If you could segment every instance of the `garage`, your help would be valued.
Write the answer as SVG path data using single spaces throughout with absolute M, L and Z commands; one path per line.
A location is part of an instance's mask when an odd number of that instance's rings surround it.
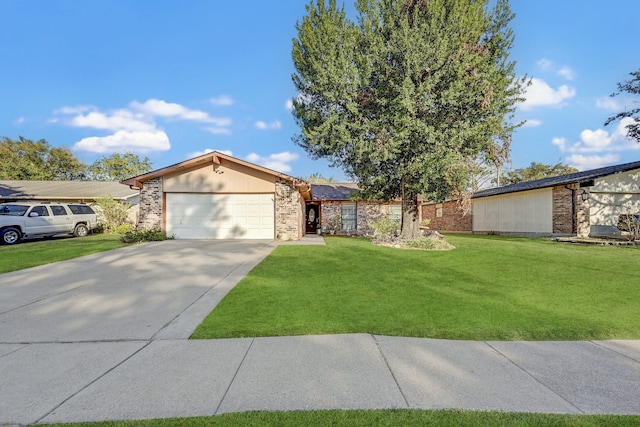
M 252 239 L 299 240 L 305 233 L 305 200 L 310 200 L 310 185 L 305 181 L 231 156 L 227 154 L 214 151 L 188 160 L 121 181 L 121 183 L 140 190 L 140 211 L 138 229 L 158 229 L 178 239 Z
M 167 234 L 172 235 L 180 239 L 274 239 L 275 232 L 274 215 L 274 194 L 208 194 L 166 193 L 166 224 Z

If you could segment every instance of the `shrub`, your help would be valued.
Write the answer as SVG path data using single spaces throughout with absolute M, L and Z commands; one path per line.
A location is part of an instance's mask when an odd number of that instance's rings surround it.
M 121 237 L 121 241 L 125 243 L 133 243 L 149 241 L 161 241 L 170 239 L 174 239 L 172 236 L 168 236 L 163 232 L 159 229 L 156 228 L 152 229 L 142 229 L 132 230 L 126 233 Z
M 121 203 L 115 200 L 109 194 L 109 196 L 97 199 L 98 209 L 96 211 L 98 217 L 98 221 L 103 228 L 105 233 L 114 233 L 120 225 L 124 224 L 128 219 L 128 212 L 129 204 Z
M 131 224 L 125 223 L 126 224 L 122 224 L 116 227 L 115 232 L 118 234 L 125 234 L 129 232 L 133 231 L 133 227 Z
M 390 240 L 394 238 L 400 226 L 397 221 L 393 220 L 388 215 L 382 217 L 379 219 L 370 223 L 369 222 L 369 227 L 374 230 L 374 238 L 381 240 Z

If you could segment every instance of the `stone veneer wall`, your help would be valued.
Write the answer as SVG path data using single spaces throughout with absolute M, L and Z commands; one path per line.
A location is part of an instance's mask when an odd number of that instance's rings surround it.
M 295 186 L 289 181 L 277 178 L 275 186 L 275 231 L 277 240 L 298 240 L 302 238 L 304 232 L 305 208 L 304 201 Z
M 384 215 L 389 213 L 387 205 L 376 202 L 358 201 L 321 201 L 320 226 L 323 231 L 327 231 L 326 226 L 333 218 L 340 217 L 342 212 L 341 204 L 345 203 L 356 204 L 356 229 L 350 232 L 352 234 L 370 236 L 373 232 L 368 224 L 379 219 Z M 337 231 L 339 235 L 342 232 Z
M 162 229 L 163 221 L 163 177 L 158 177 L 145 182 L 144 181 L 144 186 L 140 191 L 140 203 L 138 228 L 147 229 L 157 228 Z
M 590 217 L 589 200 L 583 201 L 580 195 L 581 191 L 578 184 L 572 184 L 567 187 L 561 186 L 557 186 L 553 188 L 553 233 L 558 234 L 575 234 L 580 237 L 587 237 L 590 233 Z M 572 199 L 575 199 L 575 219 L 574 216 L 574 207 Z
M 432 203 L 421 205 L 421 220 L 430 219 L 429 230 L 451 232 L 473 232 L 473 215 L 469 213 L 465 215 L 456 201 L 448 201 L 440 204 Z M 436 212 L 440 205 L 442 210 L 442 215 L 438 217 Z
M 358 235 L 373 235 L 373 231 L 369 225 L 370 223 L 378 220 L 383 216 L 389 214 L 388 205 L 386 206 L 376 202 L 357 202 L 356 211 L 356 217 L 357 221 L 356 230 Z

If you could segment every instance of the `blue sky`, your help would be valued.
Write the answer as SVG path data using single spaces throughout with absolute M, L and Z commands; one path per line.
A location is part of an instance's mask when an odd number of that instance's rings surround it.
M 215 149 L 298 177 L 317 172 L 344 180 L 342 171 L 330 168 L 325 161 L 311 160 L 291 139 L 298 131 L 289 109 L 288 101 L 296 96 L 292 81 L 291 41 L 296 35 L 295 24 L 304 16 L 306 0 L 292 0 L 235 2 L 204 0 L 143 2 L 128 0 L 93 1 L 59 0 L 1 0 L 0 8 L 3 24 L 0 29 L 0 136 L 45 139 L 53 146 L 67 146 L 86 164 L 114 152 L 131 151 L 150 158 L 157 169 Z M 640 26 L 636 26 L 637 0 L 511 0 L 512 9 L 517 15 L 512 24 L 516 38 L 511 56 L 517 63 L 517 73 L 532 78 L 525 103 L 518 107 L 517 119 L 528 122 L 514 134 L 510 167 L 525 167 L 533 161 L 550 164 L 561 161 L 583 170 L 618 163 L 640 160 L 640 144 L 626 140 L 618 124 L 603 127 L 604 120 L 615 112 L 635 106 L 635 99 L 626 96 L 610 97 L 618 82 L 629 78 L 628 73 L 640 69 L 640 53 L 634 43 L 640 39 Z M 347 10 L 353 10 L 351 0 L 347 0 Z

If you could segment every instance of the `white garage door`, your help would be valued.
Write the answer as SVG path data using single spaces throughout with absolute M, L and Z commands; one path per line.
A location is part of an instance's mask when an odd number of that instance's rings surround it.
M 275 219 L 273 194 L 206 194 L 184 193 L 166 193 L 166 216 L 167 234 L 172 235 L 180 239 L 274 239 L 274 227 Z

